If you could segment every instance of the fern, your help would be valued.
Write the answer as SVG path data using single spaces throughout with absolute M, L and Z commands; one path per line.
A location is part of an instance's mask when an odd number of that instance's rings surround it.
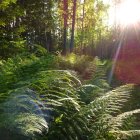
M 53 70 L 55 67 L 54 56 L 46 56 L 39 58 L 35 56 L 28 56 L 24 57 L 17 57 L 14 59 L 9 59 L 6 63 L 5 61 L 1 62 L 2 67 L 0 71 L 0 91 L 0 138 L 4 139 L 7 135 L 7 139 L 16 140 L 20 139 L 27 140 L 33 139 L 42 140 L 52 140 L 56 139 L 65 140 L 113 140 L 139 137 L 139 129 L 131 129 L 131 126 L 134 122 L 133 116 L 139 114 L 139 109 L 126 112 L 123 112 L 125 106 L 131 98 L 131 93 L 134 87 L 133 85 L 127 85 L 121 86 L 109 92 L 110 88 L 105 77 L 106 74 L 104 68 L 106 63 L 101 63 L 97 58 L 97 65 L 95 59 L 90 71 L 93 75 L 91 82 L 86 85 L 82 85 L 83 81 L 81 82 L 77 77 L 77 73 L 71 70 Z M 97 72 L 94 71 L 93 67 L 96 68 Z
M 94 74 L 93 72 L 93 77 L 92 75 L 90 82 L 89 80 L 90 84 L 96 85 L 101 88 L 105 90 L 105 91 L 109 90 L 110 87 L 107 81 L 106 74 L 107 76 L 107 72 L 108 68 L 107 70 L 108 66 L 107 68 L 108 64 L 107 61 L 102 62 L 99 58 L 98 60 L 98 56 L 97 58 L 96 56 L 94 60 L 96 68 Z
M 111 118 L 115 115 L 119 113 L 125 102 L 130 98 L 130 94 L 133 87 L 132 85 L 125 85 L 127 86 L 122 86 L 116 89 L 111 91 L 100 97 L 96 99 L 92 102 L 86 106 L 86 107 L 83 111 L 89 120 L 89 122 L 88 122 L 91 132 L 91 139 L 110 139 L 110 135 L 111 126 L 109 122 L 110 122 Z M 112 135 L 111 136 L 112 138 Z
M 111 118 L 110 123 L 109 121 L 112 131 L 111 129 L 111 133 L 115 133 L 116 135 L 119 139 L 124 139 L 133 138 L 135 136 L 140 136 L 140 131 L 138 130 L 130 130 L 132 129 L 128 130 L 122 130 L 125 128 L 123 127 L 128 128 L 128 125 L 130 123 L 130 119 L 128 119 L 136 114 L 140 114 L 140 109 L 137 109 L 132 111 L 121 113 L 123 114 L 120 114 L 115 117 Z M 125 126 L 126 124 L 127 126 Z
M 117 137 L 116 139 L 121 140 L 139 140 L 140 136 L 140 130 L 129 130 L 127 131 L 113 131 L 112 133 L 118 136 Z
M 51 70 L 53 71 L 45 71 L 41 72 L 36 76 L 36 80 L 32 81 L 32 84 L 28 85 L 29 88 L 25 87 L 14 90 L 9 93 L 5 99 L 1 104 L 1 113 L 0 117 L 7 119 L 1 121 L 0 129 L 7 129 L 11 134 L 16 133 L 21 135 L 25 137 L 36 137 L 47 132 L 49 127 L 48 137 L 51 139 L 56 134 L 56 129 L 59 134 L 61 133 L 61 138 L 66 136 L 67 139 L 77 137 L 81 137 L 81 134 L 79 134 L 85 127 L 85 122 L 83 117 L 76 112 L 79 112 L 82 103 L 79 98 L 76 92 L 76 86 L 81 84 L 79 80 L 73 75 L 67 71 Z M 69 135 L 67 137 L 64 131 L 69 131 Z M 78 125 L 74 125 L 77 123 Z M 83 128 L 80 126 L 84 126 Z

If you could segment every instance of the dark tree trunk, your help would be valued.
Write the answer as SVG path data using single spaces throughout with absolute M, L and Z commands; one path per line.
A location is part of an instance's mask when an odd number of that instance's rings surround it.
M 82 51 L 84 47 L 83 43 L 84 35 L 84 24 L 85 12 L 85 0 L 83 2 L 83 11 L 82 24 L 82 32 L 81 45 Z
M 51 33 L 48 33 L 47 36 L 47 47 L 49 52 L 52 52 L 53 50 L 52 42 L 52 38 Z
M 65 55 L 66 55 L 66 51 L 67 37 L 67 27 L 68 13 L 68 0 L 63 0 L 63 12 L 64 24 L 64 28 L 63 39 L 64 37 L 63 47 L 62 54 Z
M 70 52 L 72 52 L 74 47 L 74 34 L 75 24 L 76 10 L 76 4 L 77 0 L 73 0 L 73 9 L 72 22 L 72 28 L 71 35 L 70 48 Z

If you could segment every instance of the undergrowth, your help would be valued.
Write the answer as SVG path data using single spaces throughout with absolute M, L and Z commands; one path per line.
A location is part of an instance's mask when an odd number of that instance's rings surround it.
M 35 55 L 26 54 L 10 58 L 6 61 L 0 61 L 0 128 L 0 139 L 5 140 L 54 140 L 125 140 L 139 140 L 140 134 L 139 127 L 137 123 L 140 112 L 139 105 L 135 106 L 139 102 L 134 103 L 135 108 L 131 107 L 135 98 L 134 96 L 135 86 L 131 84 L 127 85 L 123 85 L 114 89 L 108 84 L 106 76 L 107 67 L 108 61 L 101 62 L 98 58 L 91 58 L 87 56 L 78 56 L 73 54 L 65 57 L 46 54 L 42 57 L 38 57 Z M 131 103 L 131 106 L 127 105 Z

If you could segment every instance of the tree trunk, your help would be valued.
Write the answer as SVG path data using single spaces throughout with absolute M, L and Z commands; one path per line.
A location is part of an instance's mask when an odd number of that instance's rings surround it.
M 82 15 L 83 13 L 82 20 L 82 32 L 81 45 L 82 53 L 84 53 L 83 50 L 84 50 L 84 46 L 83 42 L 84 38 L 84 25 L 85 11 L 85 0 L 83 0 L 83 9 L 82 13 L 83 11 Z
M 63 39 L 64 37 L 63 47 L 62 54 L 65 55 L 66 55 L 66 51 L 67 37 L 67 27 L 68 13 L 68 0 L 63 0 L 63 12 L 64 24 L 64 28 Z
M 70 48 L 70 52 L 72 52 L 74 47 L 74 34 L 75 24 L 76 10 L 76 4 L 77 0 L 73 0 L 73 9 L 72 22 L 72 28 L 71 35 Z

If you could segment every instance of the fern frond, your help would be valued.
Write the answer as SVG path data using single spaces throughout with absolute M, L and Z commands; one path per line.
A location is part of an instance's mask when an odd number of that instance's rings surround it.
M 116 136 L 118 137 L 115 139 L 120 140 L 127 140 L 132 138 L 132 140 L 135 140 L 135 136 L 137 140 L 139 140 L 140 134 L 140 130 L 129 130 L 127 131 L 111 131 L 109 132 Z
M 109 132 L 111 127 L 110 123 L 109 125 L 110 120 L 113 116 L 114 115 L 118 114 L 123 106 L 127 101 L 130 98 L 131 92 L 133 89 L 133 85 L 124 85 L 126 86 L 122 86 L 111 91 L 98 98 L 91 102 L 82 110 L 85 115 L 88 119 L 89 128 L 90 128 L 92 133 L 91 138 L 92 139 L 100 139 L 100 140 L 108 137 L 109 140 Z
M 95 115 L 96 113 L 96 112 L 99 113 L 98 111 L 101 111 L 102 114 L 107 113 L 111 114 L 113 113 L 117 113 L 122 107 L 125 102 L 128 102 L 126 101 L 130 98 L 130 94 L 133 88 L 133 85 L 124 85 L 126 86 L 122 86 L 111 91 L 105 94 L 105 95 L 98 98 L 92 102 L 88 105 L 88 108 L 90 108 L 90 110 L 93 110 L 93 113 L 95 109 Z
M 96 56 L 94 60 L 96 68 L 94 73 L 93 74 L 93 75 L 90 81 L 89 82 L 94 85 L 96 85 L 101 88 L 105 90 L 105 91 L 109 90 L 110 87 L 107 81 L 107 75 L 106 77 L 107 73 L 107 62 L 105 61 L 103 62 L 97 57 Z
M 35 137 L 37 137 L 39 135 L 43 135 L 44 131 L 46 134 L 48 130 L 48 124 L 44 118 L 38 115 L 33 114 L 29 113 L 22 113 L 16 114 L 6 113 L 2 115 L 0 115 L 1 122 L 0 124 L 0 128 L 7 129 L 7 131 L 8 131 L 14 134 L 15 133 L 32 138 Z M 3 120 L 4 118 L 5 120 L 5 121 Z
M 105 93 L 104 89 L 101 88 L 96 85 L 88 84 L 86 85 L 84 85 L 80 86 L 78 90 L 77 91 L 80 96 L 81 100 L 87 104 L 88 104 L 97 98 L 104 95 L 104 91 Z
M 132 111 L 121 113 L 123 114 L 120 114 L 115 117 L 111 118 L 109 124 L 110 122 L 110 126 L 111 126 L 113 130 L 118 130 L 122 127 L 124 122 L 127 121 L 128 118 L 135 115 L 136 114 L 140 114 L 140 109 L 137 109 Z

